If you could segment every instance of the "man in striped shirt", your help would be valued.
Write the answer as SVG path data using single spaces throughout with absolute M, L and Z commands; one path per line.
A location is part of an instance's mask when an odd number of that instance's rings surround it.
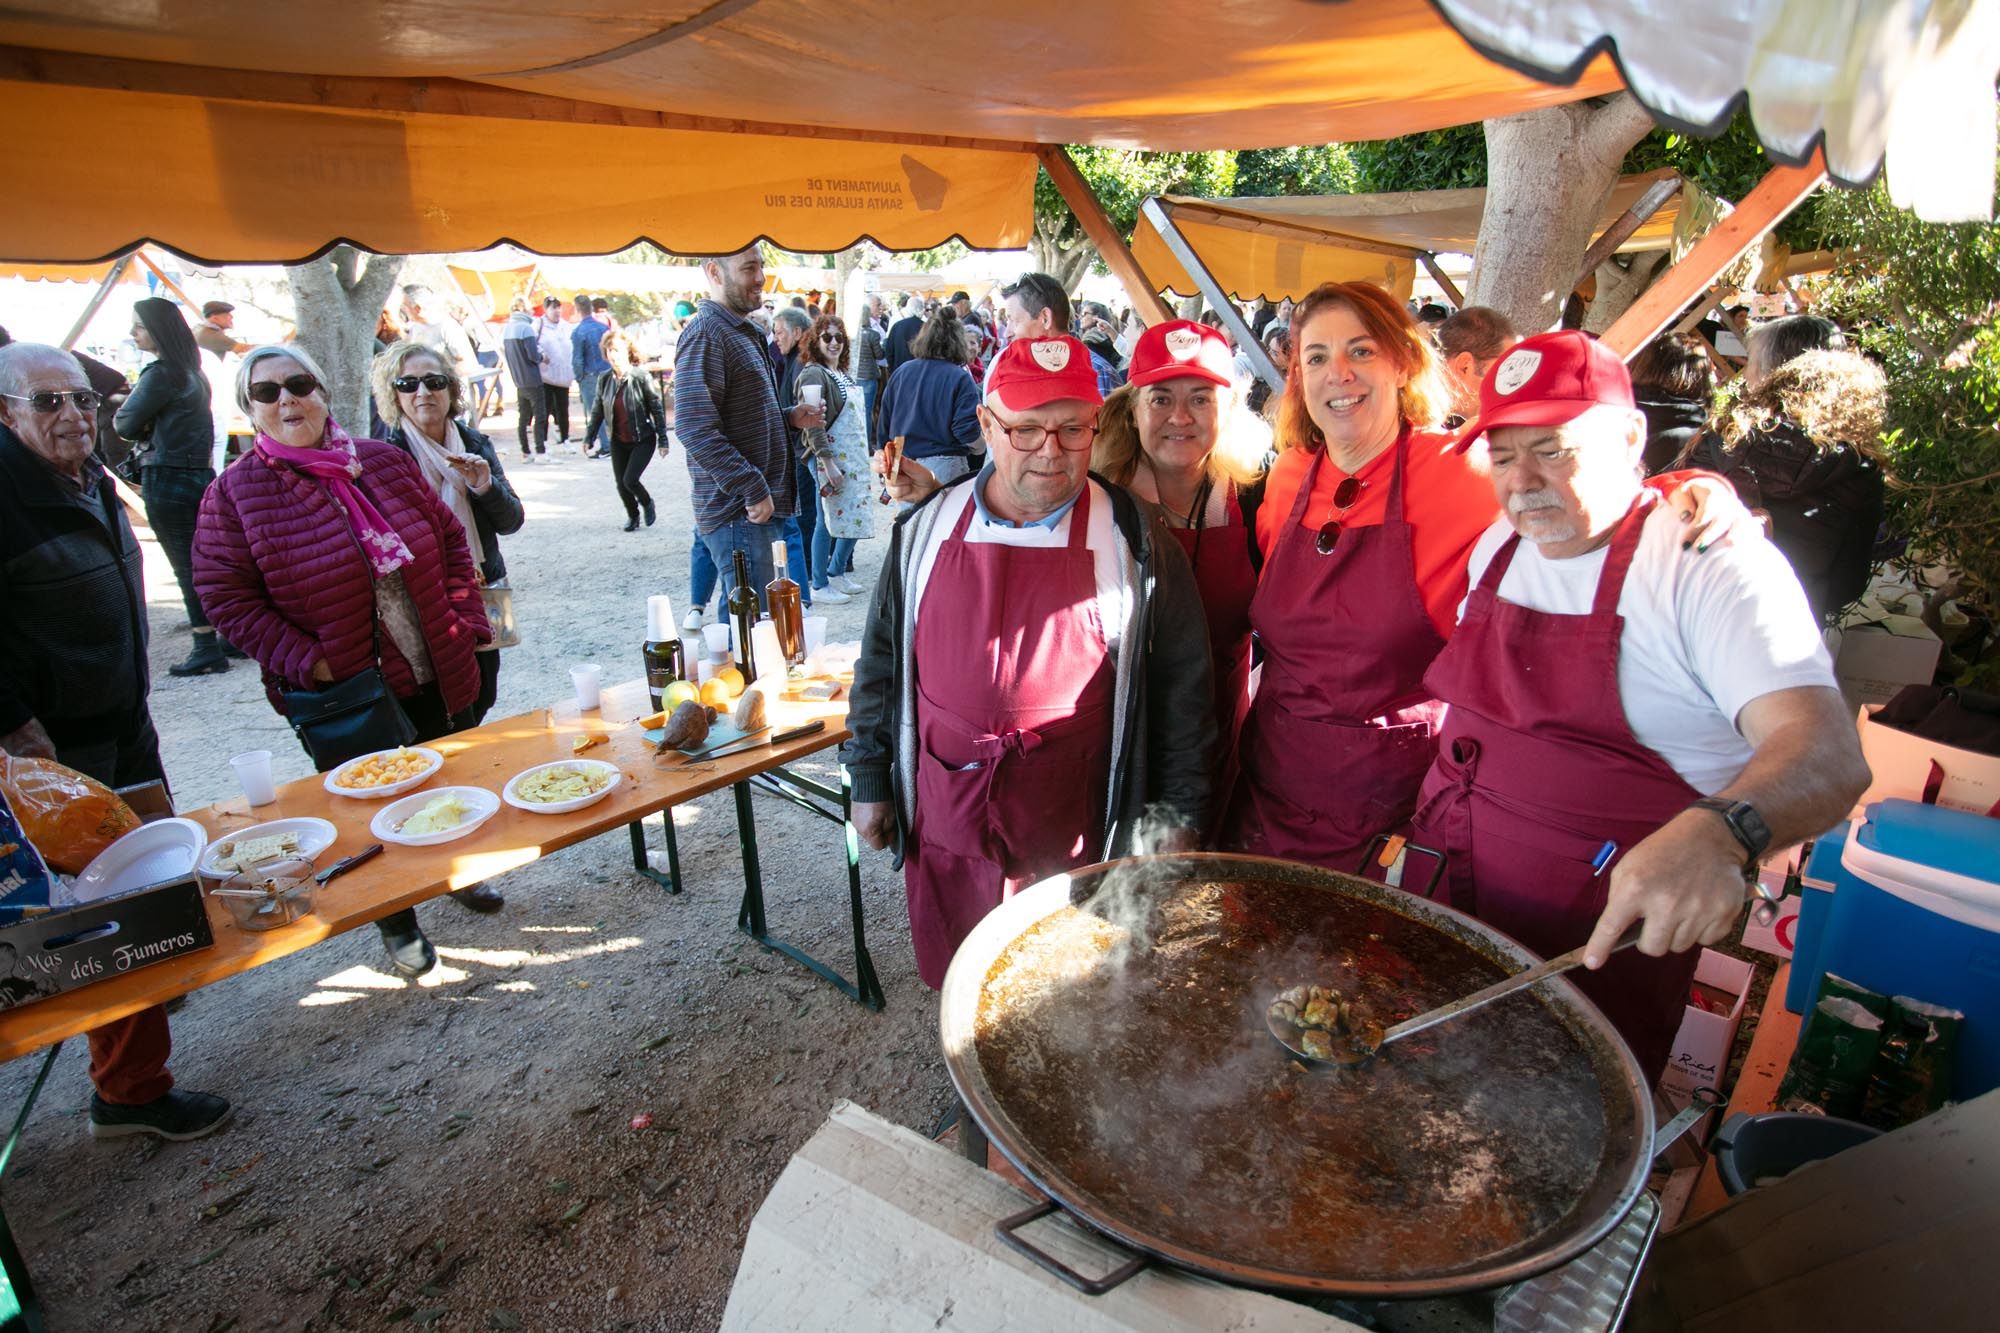
M 711 294 L 682 333 L 675 350 L 676 432 L 686 452 L 697 529 L 721 576 L 724 599 L 735 587 L 734 554 L 740 549 L 746 557 L 750 577 L 758 592 L 774 577 L 770 543 L 784 539 L 787 520 L 796 513 L 798 498 L 786 424 L 797 430 L 824 425 L 824 409 L 800 404 L 783 415 L 764 338 L 745 316 L 761 306 L 764 279 L 761 253 L 753 246 L 736 254 L 705 259 L 702 266 Z

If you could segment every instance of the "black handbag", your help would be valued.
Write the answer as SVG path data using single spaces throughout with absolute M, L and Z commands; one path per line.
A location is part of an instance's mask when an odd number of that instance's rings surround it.
M 356 756 L 408 744 L 416 738 L 417 730 L 390 689 L 380 667 L 372 667 L 319 691 L 283 691 L 289 721 L 319 771 L 328 771 Z

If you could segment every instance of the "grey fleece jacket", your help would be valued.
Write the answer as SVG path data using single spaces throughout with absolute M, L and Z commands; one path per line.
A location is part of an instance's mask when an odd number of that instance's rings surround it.
M 1149 814 L 1188 830 L 1209 827 L 1217 727 L 1212 713 L 1211 670 L 1206 624 L 1194 578 L 1184 552 L 1156 516 L 1149 516 L 1131 493 L 1092 475 L 1111 497 L 1115 526 L 1124 543 L 1123 564 L 1130 613 L 1115 650 L 1114 704 L 1110 780 L 1097 851 L 1100 859 L 1128 854 L 1141 816 Z M 939 498 L 949 486 L 898 518 L 892 530 L 890 555 L 875 589 L 850 697 L 848 725 L 854 735 L 841 749 L 855 801 L 894 801 L 897 810 L 896 865 L 914 819 L 917 753 L 914 623 L 903 594 L 927 545 L 949 535 L 938 531 Z M 976 472 L 951 485 L 973 484 Z

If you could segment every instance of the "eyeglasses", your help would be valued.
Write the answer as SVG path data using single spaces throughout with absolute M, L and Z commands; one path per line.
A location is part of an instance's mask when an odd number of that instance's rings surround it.
M 1052 430 L 1039 424 L 1011 425 L 1000 421 L 996 415 L 995 420 L 1014 448 L 1022 452 L 1031 453 L 1038 451 L 1053 433 L 1062 451 L 1079 452 L 1090 448 L 1098 431 L 1096 424 L 1069 422 Z
M 1365 485 L 1359 478 L 1350 475 L 1337 485 L 1333 497 L 1334 506 L 1343 514 L 1356 503 Z M 1318 531 L 1315 546 L 1317 553 L 1322 556 L 1330 555 L 1335 549 L 1342 531 L 1342 524 L 1337 517 L 1327 521 Z
M 398 376 L 391 381 L 393 388 L 399 393 L 409 394 L 417 392 L 420 387 L 435 392 L 446 391 L 452 384 L 450 377 L 440 373 L 432 373 L 420 376 L 414 375 Z
M 105 401 L 104 396 L 93 390 L 84 389 L 65 391 L 38 391 L 27 395 L 11 394 L 0 394 L 7 399 L 27 403 L 36 414 L 49 415 L 59 412 L 65 402 L 73 403 L 79 411 L 87 414 L 93 412 Z
M 245 391 L 248 398 L 260 404 L 275 404 L 283 392 L 288 392 L 296 398 L 306 398 L 323 387 L 313 375 L 301 373 L 279 381 L 260 381 L 251 383 Z
M 838 343 L 847 341 L 844 335 L 834 332 L 827 332 L 820 335 L 820 341 L 827 343 Z

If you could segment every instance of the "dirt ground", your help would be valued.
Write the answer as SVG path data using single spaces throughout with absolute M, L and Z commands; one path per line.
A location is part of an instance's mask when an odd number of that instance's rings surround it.
M 229 1097 L 237 1114 L 220 1134 L 188 1144 L 88 1138 L 85 1043 L 64 1046 L 5 1180 L 5 1215 L 32 1271 L 51 1330 L 145 1329 L 712 1329 L 718 1324 L 752 1215 L 788 1159 L 843 1096 L 903 1124 L 928 1131 L 950 1098 L 936 1036 L 936 999 L 915 977 L 900 882 L 883 854 L 864 854 L 868 939 L 889 1003 L 874 1014 L 734 930 L 742 879 L 730 797 L 719 793 L 677 811 L 686 893 L 676 899 L 631 871 L 627 839 L 609 834 L 504 876 L 505 912 L 481 918 L 444 899 L 419 910 L 442 964 L 417 985 L 388 972 L 376 931 L 368 927 L 195 993 L 173 1020 L 177 1082 Z M 510 421 L 488 423 L 529 518 L 504 544 L 525 643 L 505 653 L 496 717 L 539 707 L 568 693 L 567 665 L 597 659 L 613 680 L 639 675 L 646 595 L 665 590 L 685 612 L 690 518 L 687 469 L 678 451 L 646 475 L 661 508 L 657 526 L 626 535 L 605 461 L 519 462 Z M 309 774 L 311 765 L 265 702 L 254 666 L 182 681 L 166 674 L 190 642 L 166 560 L 147 542 L 155 716 L 177 802 L 185 809 L 237 794 L 226 758 L 245 749 L 271 748 L 281 781 Z M 772 930 L 851 972 L 841 840 L 833 825 L 760 795 L 757 814 Z M 39 1055 L 0 1068 L 0 1096 L 13 1113 L 40 1067 Z M 865 607 L 828 607 L 831 640 L 858 639 Z M 872 581 L 886 546 L 887 520 L 859 551 L 857 576 Z M 805 771 L 834 780 L 831 754 Z

